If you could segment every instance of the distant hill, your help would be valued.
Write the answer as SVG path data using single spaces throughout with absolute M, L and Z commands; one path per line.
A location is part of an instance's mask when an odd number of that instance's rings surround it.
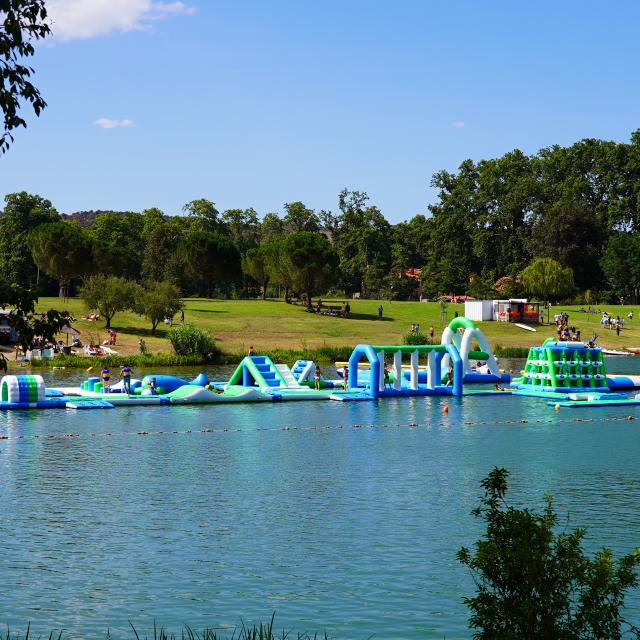
M 120 215 L 124 215 L 130 212 L 103 210 L 91 210 L 89 211 L 79 211 L 68 214 L 61 214 L 61 217 L 66 220 L 75 221 L 82 227 L 85 228 L 93 224 L 99 214 L 108 213 L 114 213 Z

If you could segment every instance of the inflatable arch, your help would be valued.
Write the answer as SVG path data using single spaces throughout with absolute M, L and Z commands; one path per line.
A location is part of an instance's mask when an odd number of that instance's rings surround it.
M 493 354 L 486 338 L 480 329 L 476 326 L 474 322 L 465 317 L 457 317 L 452 320 L 442 333 L 441 344 L 446 345 L 453 344 L 458 350 L 463 363 L 464 376 L 474 375 L 471 370 L 473 361 L 485 361 L 489 372 L 501 380 L 504 376 L 500 371 L 498 363 Z M 480 350 L 476 351 L 472 349 L 474 339 L 478 344 Z M 442 367 L 448 366 L 448 359 L 446 355 Z M 460 333 L 459 329 L 463 329 L 463 334 Z
M 348 388 L 354 390 L 359 387 L 359 363 L 364 357 L 368 360 L 370 369 L 367 392 L 374 399 L 382 396 L 435 395 L 448 395 L 461 396 L 463 388 L 463 364 L 457 348 L 453 345 L 387 346 L 374 346 L 366 344 L 361 344 L 356 346 L 350 357 L 348 364 Z M 385 356 L 387 353 L 393 355 L 393 367 L 394 381 L 391 389 L 385 388 L 384 375 Z M 428 356 L 428 369 L 426 385 L 419 382 L 419 357 L 421 353 Z M 407 385 L 403 385 L 402 354 L 410 354 L 411 366 Z M 453 379 L 450 387 L 441 384 L 442 372 L 447 370 L 450 361 L 453 372 Z

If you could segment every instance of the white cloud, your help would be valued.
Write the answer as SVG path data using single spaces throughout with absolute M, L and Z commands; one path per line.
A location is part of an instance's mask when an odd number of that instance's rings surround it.
M 465 122 L 463 121 L 453 121 L 450 125 L 451 128 L 457 129 L 461 129 L 465 127 Z
M 149 30 L 151 21 L 163 19 L 175 15 L 194 15 L 196 8 L 181 1 L 165 2 L 150 0 L 50 0 L 47 6 L 54 36 L 61 40 L 86 39 L 100 36 L 137 30 Z
M 129 119 L 119 119 L 100 118 L 95 120 L 93 124 L 101 128 L 106 129 L 112 129 L 120 127 L 126 128 L 130 128 L 135 127 L 135 123 Z

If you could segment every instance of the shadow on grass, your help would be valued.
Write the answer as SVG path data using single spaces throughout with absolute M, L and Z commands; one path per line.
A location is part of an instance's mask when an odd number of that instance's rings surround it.
M 381 318 L 382 319 L 378 318 L 377 314 L 355 313 L 351 312 L 347 318 L 343 318 L 342 316 L 338 315 L 330 315 L 323 312 L 319 314 L 314 312 L 304 312 L 307 313 L 311 316 L 331 318 L 335 318 L 348 321 L 351 320 L 360 320 L 380 322 L 393 322 L 394 318 L 390 316 Z
M 118 334 L 133 335 L 148 338 L 166 338 L 167 336 L 168 327 L 164 324 L 162 327 L 158 326 L 154 335 L 150 327 L 129 327 L 115 328 Z
M 229 313 L 229 310 L 210 309 L 192 308 L 190 307 L 185 309 L 185 318 L 187 318 L 189 313 L 195 312 L 200 313 L 207 313 L 222 314 Z

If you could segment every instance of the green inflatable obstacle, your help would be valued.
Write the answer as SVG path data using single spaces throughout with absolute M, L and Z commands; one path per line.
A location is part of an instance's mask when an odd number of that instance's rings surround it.
M 556 342 L 549 338 L 541 347 L 532 347 L 528 355 L 523 375 L 516 385 L 519 392 L 528 395 L 543 395 L 551 393 L 602 392 L 609 392 L 603 355 L 601 349 L 589 347 L 583 343 L 571 342 Z

